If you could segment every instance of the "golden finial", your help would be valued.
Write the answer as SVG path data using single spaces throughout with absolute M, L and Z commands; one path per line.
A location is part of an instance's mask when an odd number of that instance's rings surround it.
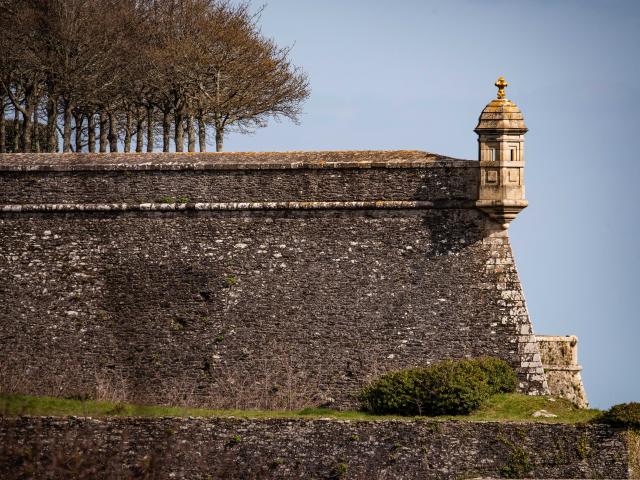
M 502 99 L 505 98 L 505 93 L 504 89 L 508 86 L 508 84 L 502 75 L 501 75 L 495 83 L 495 86 L 498 87 L 498 91 L 497 96 L 498 99 Z

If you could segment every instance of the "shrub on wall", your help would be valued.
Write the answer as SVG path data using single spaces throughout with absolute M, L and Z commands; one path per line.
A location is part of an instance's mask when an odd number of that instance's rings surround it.
M 484 357 L 474 360 L 482 369 L 486 372 L 489 386 L 494 394 L 499 393 L 511 393 L 516 391 L 518 380 L 517 376 L 512 367 L 503 360 L 493 357 Z
M 376 380 L 362 390 L 359 396 L 363 409 L 378 414 L 421 415 L 465 415 L 478 408 L 493 394 L 514 391 L 516 387 L 516 375 L 506 362 L 492 357 L 472 360 L 447 360 L 426 368 L 416 368 L 387 373 Z
M 636 430 L 640 430 L 640 403 L 636 402 L 613 405 L 608 411 L 604 412 L 601 416 L 597 418 L 597 421 L 607 423 L 614 426 L 631 428 Z

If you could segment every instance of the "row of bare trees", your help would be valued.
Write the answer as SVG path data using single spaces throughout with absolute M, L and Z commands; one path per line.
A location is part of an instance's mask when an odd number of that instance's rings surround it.
M 302 103 L 309 95 L 308 79 L 304 73 L 290 62 L 288 48 L 281 48 L 259 31 L 257 14 L 252 14 L 246 3 L 233 3 L 229 0 L 0 0 L 0 151 L 93 152 L 170 150 L 173 144 L 176 151 L 206 151 L 209 133 L 214 134 L 216 151 L 221 151 L 226 132 L 233 131 L 245 133 L 262 126 L 271 118 L 298 120 Z

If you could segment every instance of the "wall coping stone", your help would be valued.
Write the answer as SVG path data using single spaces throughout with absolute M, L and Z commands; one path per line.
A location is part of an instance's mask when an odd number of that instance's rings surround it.
M 383 168 L 480 168 L 477 161 L 457 159 L 422 151 L 322 151 L 262 152 L 154 153 L 27 153 L 3 154 L 0 163 L 0 172 L 68 171 L 132 171 L 197 170 L 276 170 L 299 169 L 358 169 Z

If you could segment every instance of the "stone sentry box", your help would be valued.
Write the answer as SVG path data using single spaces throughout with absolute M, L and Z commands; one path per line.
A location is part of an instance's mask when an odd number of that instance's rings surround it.
M 483 162 L 459 160 L 419 151 L 160 154 L 6 154 L 0 163 L 0 273 L 5 280 L 0 286 L 0 381 L 2 390 L 34 394 L 110 396 L 138 402 L 177 403 L 232 408 L 298 408 L 312 405 L 355 406 L 357 390 L 372 378 L 388 370 L 432 364 L 443 359 L 490 355 L 505 359 L 518 371 L 522 393 L 545 394 L 548 388 L 505 227 L 523 203 L 512 195 L 481 205 Z
M 504 88 L 509 84 L 501 76 L 495 85 L 499 88 L 497 98 L 492 100 L 482 112 L 475 130 L 478 135 L 479 153 L 479 160 L 481 172 L 478 199 L 475 204 L 507 229 L 509 224 L 528 203 L 525 199 L 524 176 L 524 135 L 528 130 L 524 123 L 523 115 L 519 108 L 505 96 Z

